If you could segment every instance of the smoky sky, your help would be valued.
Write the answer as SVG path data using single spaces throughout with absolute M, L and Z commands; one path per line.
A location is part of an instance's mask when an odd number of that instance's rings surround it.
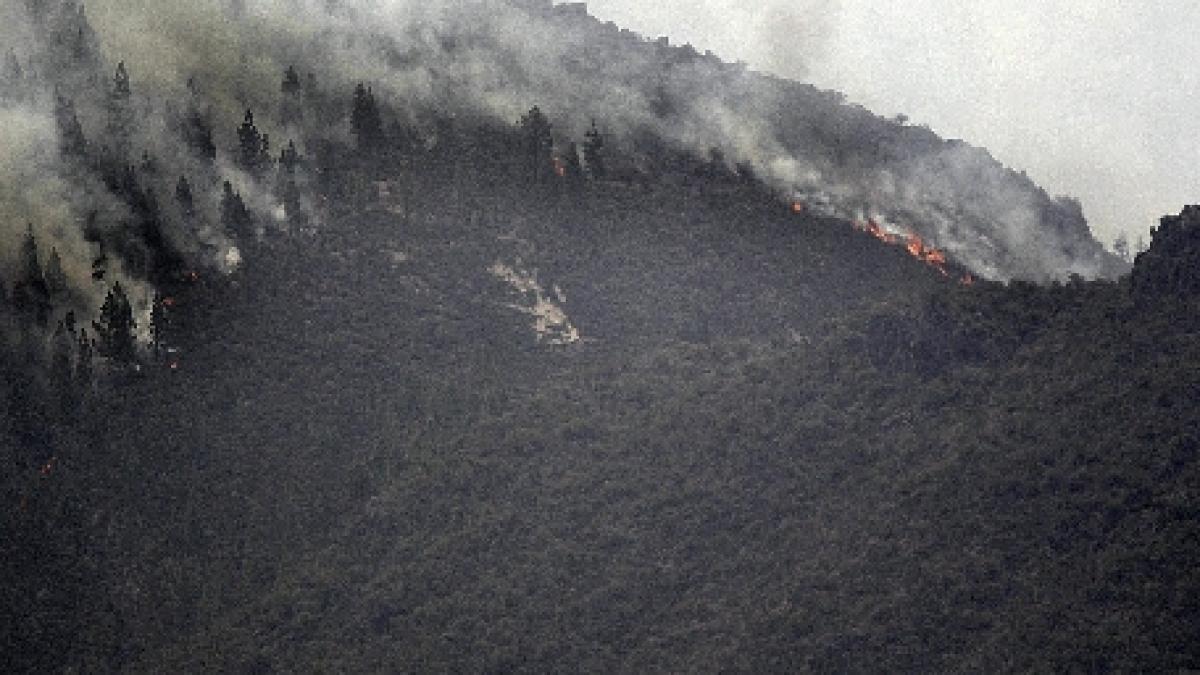
M 1001 3 L 972 0 L 924 0 L 900 3 L 875 0 L 683 0 L 593 0 L 587 4 L 593 13 L 649 35 L 666 35 L 761 69 L 844 92 L 850 99 L 881 115 L 907 114 L 913 124 L 926 124 L 939 134 L 987 147 L 1002 163 L 1027 173 L 1050 192 L 1078 197 L 1097 237 L 1109 243 L 1120 232 L 1135 241 L 1163 216 L 1200 199 L 1200 115 L 1195 114 L 1194 98 L 1200 91 L 1200 41 L 1200 15 L 1193 0 L 1011 0 Z

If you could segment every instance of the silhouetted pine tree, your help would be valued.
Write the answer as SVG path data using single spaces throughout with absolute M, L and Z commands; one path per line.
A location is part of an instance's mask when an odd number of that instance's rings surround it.
M 122 99 L 126 100 L 131 97 L 131 93 L 129 76 L 127 70 L 123 61 L 119 62 L 114 75 L 114 84 L 112 94 L 113 99 Z
M 75 407 L 77 396 L 74 371 L 74 351 L 77 339 L 65 320 L 59 322 L 52 340 L 49 374 L 51 383 L 61 412 L 68 416 Z
M 580 161 L 579 146 L 574 142 L 570 142 L 566 150 L 561 159 L 563 176 L 567 182 L 568 186 L 574 188 L 582 184 L 584 177 L 584 173 Z
M 555 168 L 553 154 L 553 141 L 550 123 L 538 107 L 534 106 L 520 121 L 520 126 L 523 133 L 525 147 L 526 177 L 532 184 L 543 184 L 551 182 L 554 178 Z
M 14 305 L 19 312 L 36 319 L 43 327 L 48 319 L 51 306 L 50 294 L 40 262 L 38 248 L 32 225 L 30 223 L 21 251 L 20 273 L 14 286 L 13 297 Z
M 165 348 L 169 327 L 169 321 L 167 301 L 157 290 L 154 295 L 151 307 L 150 324 L 151 345 L 155 355 L 160 356 Z
M 253 220 L 240 194 L 235 191 L 229 181 L 225 181 L 223 185 L 223 192 L 221 202 L 221 224 L 244 244 L 254 240 L 255 234 Z
M 85 6 L 82 2 L 78 5 L 73 25 L 74 29 L 73 40 L 71 45 L 72 55 L 77 65 L 88 65 L 99 64 L 99 43 L 95 32 L 86 14 Z
M 303 86 L 299 75 L 294 66 L 289 65 L 284 74 L 281 84 L 281 91 L 282 95 L 280 109 L 280 119 L 284 125 L 299 123 L 303 118 Z
M 99 318 L 92 324 L 97 336 L 97 349 L 100 355 L 109 359 L 117 365 L 132 365 L 136 360 L 136 340 L 135 335 L 136 327 L 130 302 L 120 282 L 115 282 L 102 305 Z
M 243 124 L 238 129 L 239 148 L 238 163 L 243 169 L 254 175 L 259 175 L 268 168 L 271 162 L 269 151 L 269 136 L 260 133 L 255 124 L 253 112 L 249 108 L 246 112 Z
M 289 141 L 288 146 L 281 151 L 278 163 L 278 170 L 277 189 L 283 203 L 286 216 L 289 222 L 295 225 L 303 225 L 305 220 L 302 207 L 300 190 L 297 181 L 297 171 L 301 164 L 302 159 L 293 141 Z
M 375 97 L 371 88 L 359 83 L 355 88 L 352 105 L 351 116 L 351 122 L 360 152 L 371 154 L 378 152 L 383 142 L 383 129 L 382 122 Z
M 300 155 L 295 145 L 294 141 L 289 141 L 288 145 L 281 150 L 278 166 L 281 174 L 289 176 L 294 176 L 301 161 Z
M 116 161 L 125 162 L 130 155 L 135 124 L 131 98 L 130 79 L 123 61 L 118 64 L 113 79 L 108 101 L 108 141 L 112 146 Z
M 51 253 L 48 257 L 44 275 L 47 289 L 50 297 L 53 299 L 60 299 L 68 292 L 68 280 L 62 266 L 62 261 L 56 247 L 52 247 Z
M 77 390 L 85 394 L 91 390 L 94 379 L 94 364 L 95 346 L 85 327 L 80 329 L 78 333 L 75 355 L 74 379 Z
M 203 111 L 197 84 L 193 78 L 188 78 L 187 85 L 189 95 L 188 110 L 182 121 L 181 134 L 184 141 L 192 152 L 197 158 L 211 162 L 216 158 L 216 147 L 213 140 L 212 127 Z
M 194 198 L 191 187 L 185 176 L 180 176 L 175 188 L 175 198 L 181 213 L 185 219 L 189 219 L 195 216 L 195 205 Z
M 603 180 L 607 172 L 603 152 L 604 140 L 593 119 L 590 129 L 586 132 L 583 153 L 584 161 L 588 175 L 594 180 Z
M 56 93 L 55 98 L 55 118 L 59 136 L 61 153 L 65 156 L 79 158 L 85 158 L 87 150 L 87 144 L 72 101 Z

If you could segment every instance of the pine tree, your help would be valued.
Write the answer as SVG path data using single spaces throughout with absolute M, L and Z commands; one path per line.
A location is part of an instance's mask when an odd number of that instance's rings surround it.
M 99 65 L 99 43 L 96 34 L 87 17 L 84 4 L 80 3 L 77 8 L 73 21 L 69 24 L 71 28 L 71 55 L 75 65 L 88 66 Z
M 584 176 L 580 160 L 578 145 L 574 142 L 570 142 L 568 146 L 567 150 L 562 160 L 562 168 L 563 176 L 571 187 L 575 187 L 582 183 Z
M 135 334 L 136 328 L 131 305 L 124 290 L 119 282 L 115 282 L 102 305 L 99 318 L 92 324 L 97 336 L 97 347 L 99 354 L 119 365 L 132 365 L 136 360 L 136 341 Z
M 135 123 L 131 100 L 131 93 L 129 76 L 123 61 L 118 64 L 114 75 L 112 87 L 109 93 L 108 108 L 108 130 L 109 141 L 113 144 L 114 160 L 125 163 L 131 152 L 131 146 Z
M 60 321 L 55 331 L 52 342 L 50 366 L 50 380 L 57 396 L 60 410 L 63 414 L 68 414 L 75 406 L 76 397 L 73 361 L 73 352 L 77 339 L 71 327 L 67 325 L 67 321 Z
M 351 124 L 356 137 L 359 150 L 365 153 L 373 153 L 382 145 L 383 137 L 382 122 L 375 97 L 371 88 L 360 83 L 355 87 L 351 113 Z
M 21 266 L 13 291 L 13 303 L 19 311 L 36 319 L 39 324 L 44 325 L 48 319 L 51 307 L 49 290 L 39 259 L 38 245 L 33 230 L 32 224 L 30 224 L 21 251 Z
M 165 349 L 169 327 L 168 306 L 169 300 L 156 291 L 152 302 L 150 320 L 150 331 L 152 344 L 155 355 L 161 355 Z
M 284 125 L 299 123 L 303 118 L 303 107 L 301 98 L 303 94 L 303 86 L 299 75 L 294 66 L 289 65 L 284 74 L 281 84 L 281 90 L 282 96 L 280 112 L 280 118 Z
M 72 101 L 56 93 L 55 100 L 55 118 L 60 140 L 60 151 L 64 156 L 82 158 L 86 157 L 87 147 L 85 138 Z
M 76 358 L 74 372 L 75 384 L 78 391 L 85 393 L 90 391 L 93 383 L 94 375 L 94 364 L 93 364 L 95 349 L 93 341 L 89 336 L 85 328 L 81 328 L 78 333 L 77 343 L 75 353 Z
M 593 180 L 603 180 L 606 174 L 606 168 L 603 154 L 604 140 L 593 119 L 590 129 L 586 132 L 583 150 L 584 161 L 588 173 Z
M 216 156 L 216 147 L 213 140 L 212 127 L 203 111 L 202 100 L 195 79 L 190 77 L 187 81 L 187 87 L 189 95 L 188 112 L 183 120 L 181 130 L 183 139 L 196 157 L 212 163 Z
M 289 65 L 285 72 L 281 86 L 282 93 L 288 95 L 292 95 L 300 93 L 302 86 L 300 78 L 298 73 L 293 65 Z
M 176 185 L 175 194 L 175 198 L 181 213 L 185 218 L 190 219 L 196 215 L 194 198 L 191 187 L 185 176 L 181 175 Z
M 289 141 L 288 146 L 281 151 L 278 163 L 278 170 L 277 189 L 283 203 L 286 216 L 289 222 L 295 225 L 305 225 L 305 219 L 301 201 L 301 196 L 296 177 L 297 170 L 302 161 L 293 141 Z
M 40 264 L 37 240 L 33 230 L 33 226 L 30 222 L 27 226 L 27 234 L 22 244 L 21 255 L 21 273 L 25 283 L 40 286 L 44 285 L 44 275 Z
M 112 98 L 118 100 L 128 100 L 131 96 L 131 92 L 129 76 L 127 70 L 123 61 L 119 62 L 115 72 Z
M 300 156 L 294 142 L 289 140 L 288 146 L 281 150 L 278 165 L 281 173 L 290 176 L 294 175 L 301 161 Z
M 51 253 L 48 258 L 44 275 L 46 286 L 50 297 L 56 299 L 60 298 L 66 294 L 68 290 L 68 280 L 62 265 L 62 261 L 56 247 L 52 247 Z
M 542 184 L 551 181 L 554 173 L 553 146 L 553 140 L 550 123 L 538 107 L 534 106 L 519 122 L 523 133 L 525 146 L 526 174 L 531 182 L 535 184 Z
M 221 222 L 223 226 L 242 242 L 246 243 L 253 240 L 255 236 L 253 220 L 240 194 L 234 191 L 230 181 L 225 181 L 223 185 L 223 193 L 221 203 Z
M 243 124 L 238 128 L 239 147 L 238 164 L 249 173 L 258 175 L 270 164 L 269 147 L 269 138 L 260 133 L 255 125 L 253 112 L 247 109 Z

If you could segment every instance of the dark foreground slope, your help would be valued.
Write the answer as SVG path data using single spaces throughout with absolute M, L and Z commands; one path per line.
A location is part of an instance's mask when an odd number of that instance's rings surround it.
M 386 201 L 338 215 L 318 236 L 273 238 L 250 252 L 243 272 L 181 289 L 176 339 L 184 348 L 180 370 L 153 368 L 101 393 L 43 437 L 10 433 L 12 455 L 29 459 L 28 480 L 9 489 L 5 559 L 18 582 L 7 588 L 6 656 L 15 668 L 171 670 L 666 670 L 1186 668 L 1200 665 L 1188 627 L 1196 624 L 1196 388 L 1195 295 L 1142 270 L 1181 270 L 1195 224 L 1165 226 L 1131 282 L 965 286 L 838 220 L 797 216 L 752 187 L 712 200 L 685 187 L 596 187 L 580 195 L 498 190 L 487 206 L 465 211 L 431 181 L 407 219 Z M 572 345 L 538 344 L 524 298 L 487 271 L 497 262 L 535 270 L 585 339 Z

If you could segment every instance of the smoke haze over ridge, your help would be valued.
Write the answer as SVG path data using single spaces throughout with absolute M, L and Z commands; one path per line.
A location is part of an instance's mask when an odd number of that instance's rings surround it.
M 1187 0 L 1103 3 L 1063 0 L 996 3 L 930 0 L 914 3 L 883 3 L 867 0 L 789 2 L 768 0 L 747 5 L 724 0 L 637 2 L 630 0 L 594 0 L 588 5 L 596 14 L 652 35 L 662 34 L 719 52 L 724 58 L 745 60 L 753 67 L 836 89 L 880 114 L 902 113 L 942 134 L 987 147 L 1008 166 L 1026 170 L 1047 189 L 1080 198 L 1097 237 L 1106 242 L 1123 233 L 1133 242 L 1157 222 L 1159 216 L 1194 201 L 1200 174 L 1191 158 L 1200 153 L 1200 124 L 1191 113 L 1191 95 L 1200 89 L 1200 76 L 1193 66 L 1200 58 L 1200 49 L 1192 38 L 1200 29 L 1200 15 Z
M 822 150 L 809 151 L 806 124 L 819 135 L 857 115 L 852 123 L 879 126 L 874 119 L 831 102 L 811 120 L 797 115 L 779 87 L 704 57 L 685 58 L 615 31 L 600 33 L 594 27 L 502 3 L 426 3 L 392 0 L 344 4 L 311 0 L 221 2 L 93 0 L 86 8 L 102 62 L 80 88 L 78 110 L 85 135 L 94 142 L 107 142 L 104 91 L 116 62 L 125 61 L 130 73 L 139 132 L 130 159 L 147 151 L 166 165 L 158 190 L 162 199 L 176 175 L 189 175 L 209 187 L 228 179 L 258 213 L 272 213 L 279 199 L 234 167 L 227 157 L 236 142 L 233 132 L 248 107 L 278 148 L 290 139 L 351 138 L 347 119 L 326 127 L 285 125 L 278 117 L 280 75 L 288 65 L 313 74 L 327 94 L 347 99 L 356 82 L 372 84 L 399 119 L 416 119 L 424 111 L 440 111 L 512 123 L 533 104 L 548 112 L 560 137 L 578 138 L 594 118 L 628 151 L 636 135 L 648 133 L 702 157 L 719 147 L 731 162 L 746 162 L 777 189 L 827 193 L 839 201 L 840 215 L 870 214 L 882 206 L 922 221 L 926 235 L 987 277 L 1099 274 L 1093 261 L 1034 242 L 1044 208 L 987 163 L 991 159 L 969 148 L 947 148 L 926 156 L 899 159 L 890 166 L 862 170 Z M 172 126 L 174 117 L 196 96 L 210 118 L 219 152 L 214 174 L 188 159 Z M 73 269 L 83 270 L 88 250 L 61 237 L 62 228 L 98 212 L 119 221 L 121 207 L 99 190 L 85 190 L 97 203 L 74 205 L 70 213 L 33 218 L 53 244 L 74 255 Z M 839 3 L 814 1 L 803 8 L 766 14 L 766 24 L 803 31 L 815 40 L 828 33 L 821 20 L 810 30 L 811 16 L 836 17 Z M 985 236 L 959 228 L 962 177 L 972 173 L 988 195 L 969 217 L 994 220 L 997 230 Z M 218 249 L 215 260 L 226 259 L 227 234 L 212 230 L 217 204 L 207 197 L 198 231 L 175 234 Z M 53 145 L 47 134 L 52 98 L 45 90 L 24 106 L 35 136 Z M 27 56 L 33 46 L 23 45 L 20 10 L 2 32 L 17 53 Z M 1029 258 L 1019 266 L 991 258 L 989 237 Z M 11 219 L 8 234 L 22 232 L 29 208 Z

